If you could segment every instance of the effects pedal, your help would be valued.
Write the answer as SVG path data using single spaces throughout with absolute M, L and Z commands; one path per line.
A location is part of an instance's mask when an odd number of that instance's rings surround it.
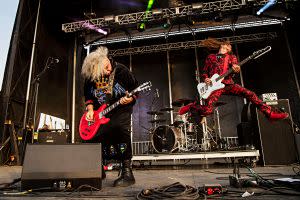
M 225 191 L 224 190 L 220 184 L 204 184 L 202 188 L 201 186 L 199 189 L 199 192 L 203 193 L 207 195 L 216 195 L 221 194 Z

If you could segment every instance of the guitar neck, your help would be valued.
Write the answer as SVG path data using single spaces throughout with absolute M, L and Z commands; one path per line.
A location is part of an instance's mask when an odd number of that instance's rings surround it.
M 119 105 L 120 105 L 120 100 L 119 100 L 113 104 L 112 105 L 108 107 L 100 113 L 102 113 L 102 115 L 105 115 L 115 108 Z
M 113 104 L 112 105 L 108 107 L 100 113 L 102 113 L 102 115 L 104 115 L 108 113 L 119 105 L 120 105 L 120 100 L 119 100 Z M 132 95 L 136 92 L 134 91 L 130 93 L 129 92 L 128 97 L 134 96 Z
M 231 67 L 227 72 L 217 78 L 216 81 L 218 81 L 224 78 L 233 72 L 233 70 Z M 253 58 L 250 56 L 246 58 L 242 61 L 240 63 L 239 61 L 239 66 L 242 66 L 243 65 L 251 59 Z

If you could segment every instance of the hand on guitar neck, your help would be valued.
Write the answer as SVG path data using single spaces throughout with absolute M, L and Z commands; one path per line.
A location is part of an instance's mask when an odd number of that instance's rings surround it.
M 120 103 L 121 105 L 125 105 L 130 103 L 135 99 L 133 97 L 129 96 L 128 90 L 127 92 L 126 90 L 126 95 L 120 99 Z

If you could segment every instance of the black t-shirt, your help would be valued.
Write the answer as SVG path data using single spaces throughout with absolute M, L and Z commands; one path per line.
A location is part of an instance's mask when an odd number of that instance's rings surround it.
M 112 93 L 111 97 L 110 97 L 104 93 L 105 88 L 103 88 L 104 83 L 103 80 L 97 81 L 86 80 L 84 86 L 84 92 L 86 104 L 94 104 L 94 110 L 97 110 L 102 104 L 106 103 L 111 105 L 117 101 L 124 96 L 126 91 L 130 92 L 135 89 L 138 85 L 137 81 L 133 74 L 131 73 L 127 67 L 119 63 L 115 63 L 112 70 L 116 70 L 113 85 Z M 132 113 L 132 108 L 135 102 L 135 101 L 131 103 L 126 105 L 120 105 L 111 111 L 108 115 L 112 115 L 116 113 L 127 112 Z

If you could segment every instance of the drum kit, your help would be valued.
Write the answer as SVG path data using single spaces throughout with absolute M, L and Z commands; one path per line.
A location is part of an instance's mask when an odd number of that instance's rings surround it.
M 219 125 L 217 126 L 213 126 L 217 128 L 209 128 L 206 122 L 197 123 L 193 118 L 191 113 L 189 112 L 183 115 L 179 115 L 174 108 L 179 108 L 193 102 L 193 100 L 189 99 L 179 99 L 171 103 L 173 107 L 165 107 L 157 111 L 150 111 L 146 113 L 151 116 L 151 120 L 149 121 L 152 125 L 149 131 L 150 133 L 150 139 L 152 144 L 153 150 L 157 153 L 189 152 L 193 151 L 208 150 L 211 143 L 213 143 L 211 146 L 217 145 L 216 138 L 221 138 L 220 134 L 219 119 L 215 122 Z M 160 117 L 166 113 L 164 112 L 173 112 L 175 115 L 173 124 L 166 124 L 167 120 Z M 222 102 L 218 102 L 216 106 L 216 112 L 218 107 L 226 104 Z M 210 134 L 211 137 L 207 137 L 206 133 Z M 214 129 L 218 129 L 219 131 L 215 131 Z M 217 135 L 213 136 L 212 134 Z

